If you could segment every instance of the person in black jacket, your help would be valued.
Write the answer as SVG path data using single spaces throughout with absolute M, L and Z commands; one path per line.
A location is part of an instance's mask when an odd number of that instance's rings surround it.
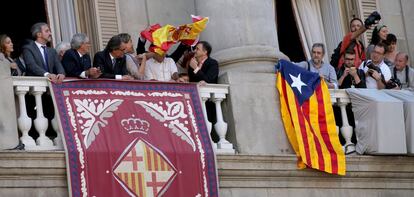
M 340 89 L 344 89 L 353 87 L 358 88 L 366 88 L 365 77 L 363 70 L 356 68 L 355 63 L 354 65 L 355 59 L 355 55 L 356 57 L 354 50 L 348 50 L 345 52 L 344 59 L 344 65 L 339 69 L 337 74 L 338 78 L 338 85 Z
M 109 40 L 107 45 L 105 49 L 96 53 L 94 57 L 93 66 L 99 68 L 102 73 L 99 78 L 121 79 L 124 80 L 131 80 L 134 78 L 128 75 L 126 64 L 126 56 L 123 54 L 126 48 L 126 44 L 122 42 L 122 40 L 119 35 L 115 35 Z
M 31 29 L 32 37 L 35 39 L 23 47 L 23 55 L 24 61 L 27 67 L 27 76 L 40 76 L 49 78 L 50 81 L 58 83 L 61 83 L 65 77 L 65 72 L 63 67 L 58 57 L 58 55 L 55 49 L 46 46 L 52 39 L 52 35 L 48 24 L 40 22 L 33 25 Z
M 64 54 L 62 60 L 62 64 L 68 77 L 91 78 L 97 78 L 101 75 L 101 71 L 96 67 L 92 67 L 91 60 L 89 53 L 90 46 L 89 38 L 85 34 L 81 33 L 76 33 L 78 34 L 73 35 L 70 45 L 71 45 L 71 49 L 67 50 Z
M 217 83 L 218 79 L 219 70 L 218 66 L 218 62 L 214 59 L 210 57 L 210 56 L 212 49 L 211 45 L 208 42 L 204 41 L 200 41 L 196 46 L 194 57 L 190 60 L 188 71 L 189 78 L 190 82 L 198 82 L 203 81 L 207 83 Z

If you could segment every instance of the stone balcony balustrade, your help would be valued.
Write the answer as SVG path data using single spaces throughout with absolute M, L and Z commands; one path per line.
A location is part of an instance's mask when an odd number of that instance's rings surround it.
M 40 77 L 13 77 L 13 84 L 16 97 L 16 102 L 18 129 L 21 133 L 20 141 L 25 145 L 25 150 L 63 150 L 62 138 L 60 134 L 56 114 L 52 120 L 47 119 L 44 114 L 44 107 L 42 103 L 43 95 L 50 96 L 49 89 L 49 83 L 46 78 Z M 199 88 L 199 94 L 203 103 L 203 112 L 205 117 L 207 117 L 207 111 L 204 103 L 209 100 L 215 104 L 217 122 L 214 125 L 205 118 L 209 132 L 215 131 L 219 137 L 219 142 L 213 142 L 215 150 L 218 154 L 234 154 L 235 152 L 232 144 L 226 139 L 227 129 L 227 124 L 224 120 L 221 104 L 225 100 L 228 93 L 228 85 L 216 84 L 208 84 Z M 32 109 L 28 109 L 26 95 L 33 95 L 35 103 L 36 118 L 29 117 L 28 110 L 34 110 Z M 32 128 L 32 126 L 38 135 L 36 139 L 28 133 Z M 46 132 L 50 126 L 53 130 L 55 135 L 47 136 Z

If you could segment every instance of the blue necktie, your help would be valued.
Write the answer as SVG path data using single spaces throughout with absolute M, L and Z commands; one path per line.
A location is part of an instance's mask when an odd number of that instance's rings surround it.
M 112 60 L 112 68 L 115 69 L 116 61 L 116 59 L 114 57 Z
M 46 72 L 49 72 L 48 57 L 46 46 L 41 46 L 43 50 L 44 54 L 43 52 L 44 56 L 44 62 L 45 60 L 44 68 Z

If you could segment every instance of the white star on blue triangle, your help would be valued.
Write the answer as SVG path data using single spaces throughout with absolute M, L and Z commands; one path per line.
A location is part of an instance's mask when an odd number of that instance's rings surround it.
M 304 86 L 308 86 L 301 80 L 301 74 L 300 74 L 296 77 L 290 74 L 289 75 L 293 82 L 291 84 L 292 89 L 294 87 L 298 89 L 299 93 L 303 94 L 302 93 L 302 90 L 301 92 L 302 88 L 300 87 Z

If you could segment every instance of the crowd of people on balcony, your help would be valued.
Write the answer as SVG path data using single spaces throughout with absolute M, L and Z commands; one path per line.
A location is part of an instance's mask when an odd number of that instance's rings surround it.
M 92 59 L 89 54 L 91 45 L 89 37 L 83 33 L 78 33 L 74 34 L 70 43 L 66 42 L 62 42 L 57 45 L 55 49 L 48 46 L 52 39 L 52 34 L 48 24 L 41 22 L 33 25 L 31 29 L 33 40 L 28 41 L 22 48 L 24 52 L 17 58 L 12 60 L 11 55 L 13 51 L 13 43 L 9 36 L 5 35 L 0 35 L 0 60 L 9 65 L 12 76 L 39 76 L 46 77 L 51 81 L 55 83 L 60 83 L 67 77 L 72 77 L 84 79 L 88 78 L 93 79 L 102 78 L 122 80 L 148 80 L 172 82 L 186 82 L 217 83 L 219 70 L 217 61 L 210 57 L 212 49 L 211 45 L 205 41 L 200 41 L 194 46 L 188 46 L 181 43 L 171 55 L 159 54 L 152 50 L 148 51 L 145 49 L 146 39 L 140 36 L 135 54 L 131 36 L 126 33 L 121 33 L 112 37 L 107 43 L 105 49 L 96 53 Z M 155 46 L 151 42 L 150 49 Z
M 330 63 L 324 62 L 325 48 L 322 43 L 316 43 L 311 47 L 311 60 L 296 63 L 301 67 L 313 72 L 317 73 L 326 81 L 329 88 L 333 89 L 340 88 L 340 89 L 351 88 L 392 89 L 407 89 L 412 90 L 414 83 L 414 69 L 408 65 L 409 61 L 408 53 L 397 51 L 397 39 L 395 35 L 391 33 L 386 25 L 377 25 L 381 17 L 377 12 L 373 12 L 364 22 L 360 18 L 355 18 L 350 21 L 350 32 L 346 34 L 332 55 Z M 365 48 L 361 40 L 361 35 L 374 26 L 374 27 L 369 45 Z

